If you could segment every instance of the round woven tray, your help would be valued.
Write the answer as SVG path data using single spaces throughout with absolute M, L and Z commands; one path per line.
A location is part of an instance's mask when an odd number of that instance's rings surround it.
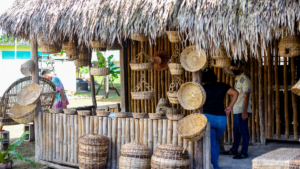
M 49 111 L 51 113 L 61 113 L 63 109 L 64 108 L 50 108 Z
M 177 121 L 182 119 L 183 117 L 184 119 L 184 114 L 168 114 L 166 115 L 169 120 L 172 120 Z
M 188 82 L 188 83 L 183 84 L 180 88 L 178 92 L 178 97 L 180 104 L 184 109 L 189 110 L 194 110 L 199 108 L 203 106 L 206 100 L 206 93 L 204 89 L 200 84 L 192 82 Z
M 168 91 L 167 94 L 169 101 L 171 104 L 179 104 L 178 95 L 178 91 Z
M 130 63 L 130 66 L 132 70 L 137 71 L 142 71 L 152 69 L 154 65 L 154 62 L 148 62 L 146 63 Z
M 170 42 L 172 43 L 176 43 L 180 42 L 179 38 L 178 31 L 166 31 L 166 33 L 168 37 Z
M 91 115 L 91 111 L 89 110 L 77 110 L 78 115 L 83 116 L 90 116 Z
M 32 83 L 22 88 L 22 90 L 18 93 L 17 98 L 17 103 L 21 105 L 28 105 L 37 103 L 40 98 L 41 93 L 42 91 L 41 87 L 37 84 L 36 83 Z
M 133 117 L 136 119 L 143 119 L 145 117 L 146 113 L 132 113 Z
M 155 120 L 161 119 L 162 118 L 162 114 L 160 113 L 150 113 L 148 114 L 150 119 Z
M 189 141 L 195 141 L 201 139 L 204 135 L 206 130 L 207 120 L 206 116 L 202 114 L 198 113 L 194 113 L 194 114 L 189 115 L 178 122 L 177 129 L 177 133 L 182 137 Z
M 13 120 L 21 124 L 27 124 L 34 121 L 35 116 L 37 108 L 37 105 L 35 104 L 26 105 L 24 106 L 17 103 L 15 103 L 15 105 L 10 109 L 10 113 L 7 113 Z
M 72 115 L 76 113 L 76 109 L 63 109 L 65 114 L 70 115 Z
M 180 59 L 182 65 L 185 70 L 192 72 L 198 71 L 198 70 L 206 68 L 207 64 L 207 58 L 204 50 L 202 48 L 199 52 L 196 48 L 196 46 L 190 46 L 186 48 L 185 48 L 182 53 Z
M 31 60 L 29 60 L 22 64 L 20 69 L 21 73 L 25 76 L 31 76 L 35 69 L 35 62 L 34 64 L 33 60 L 29 59 Z
M 110 114 L 110 112 L 108 111 L 96 110 L 97 116 L 104 117 L 108 117 Z
M 175 76 L 173 75 L 179 75 L 183 74 L 184 70 L 181 64 L 177 63 L 168 63 L 168 66 L 170 70 L 171 75 Z
M 144 41 L 148 41 L 149 39 L 149 37 L 144 34 L 140 33 L 131 33 L 131 35 L 130 35 L 132 40 L 140 41 L 143 42 Z
M 154 99 L 154 97 L 155 91 L 143 91 L 141 92 L 131 92 L 132 99 L 135 100 L 143 100 L 150 99 Z
M 286 35 L 286 31 L 283 31 L 281 39 L 278 46 L 279 50 L 279 55 L 285 57 L 295 57 L 300 55 L 300 39 L 298 35 L 290 36 L 291 35 Z
M 299 96 L 300 96 L 300 80 L 291 88 L 292 92 Z
M 231 65 L 231 59 L 229 58 L 225 58 L 227 59 L 211 59 L 211 66 L 221 68 L 229 68 Z
M 124 118 L 129 114 L 126 112 L 115 112 L 115 116 L 119 118 Z
M 110 68 L 102 67 L 100 68 L 91 68 L 90 70 L 90 74 L 94 76 L 106 76 L 110 74 Z

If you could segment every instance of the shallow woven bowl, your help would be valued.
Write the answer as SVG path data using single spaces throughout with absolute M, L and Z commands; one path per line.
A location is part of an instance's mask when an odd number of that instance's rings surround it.
M 150 113 L 148 114 L 150 119 L 155 120 L 161 119 L 162 117 L 162 113 Z
M 51 113 L 61 113 L 63 109 L 64 108 L 50 108 L 49 111 Z
M 181 64 L 177 63 L 168 63 L 168 66 L 170 70 L 171 75 L 179 75 L 183 74 L 184 70 Z
M 300 96 L 300 80 L 292 87 L 291 91 L 292 89 L 292 92 L 299 96 Z
M 91 111 L 89 110 L 77 110 L 78 115 L 83 116 L 90 116 L 91 115 Z
M 173 104 L 179 104 L 178 95 L 178 91 L 170 91 L 166 93 L 168 94 L 167 95 L 170 103 Z
M 133 117 L 136 119 L 143 119 L 145 117 L 146 113 L 132 113 Z
M 129 114 L 126 112 L 115 112 L 115 116 L 119 118 L 124 118 Z
M 166 115 L 169 120 L 182 120 L 180 119 L 184 118 L 184 114 L 168 114 Z
M 36 83 L 32 83 L 22 88 L 22 90 L 18 93 L 17 98 L 17 103 L 21 105 L 28 105 L 32 104 L 37 103 L 40 97 L 42 91 L 41 87 L 37 84 Z
M 181 54 L 180 60 L 181 60 L 182 67 L 188 71 L 193 72 L 198 71 L 198 70 L 206 68 L 207 64 L 207 58 L 204 50 L 202 48 L 199 52 L 196 48 L 196 46 L 190 46 L 186 48 L 185 48 Z
M 9 113 L 7 113 L 13 120 L 21 124 L 26 124 L 34 121 L 35 116 L 37 107 L 37 105 L 35 104 L 28 105 L 24 106 L 17 103 L 11 108 Z
M 70 115 L 72 115 L 76 113 L 76 109 L 63 109 L 65 114 Z
M 188 82 L 188 83 L 183 84 L 180 88 L 178 92 L 178 99 L 182 107 L 187 110 L 194 110 L 199 108 L 203 106 L 206 100 L 206 93 L 204 89 L 200 84 L 192 82 Z
M 154 96 L 155 92 L 153 91 L 145 91 L 141 92 L 131 92 L 132 99 L 135 100 L 141 100 L 150 99 L 154 99 Z
M 206 116 L 202 114 L 196 113 L 189 115 L 178 122 L 177 129 L 177 133 L 182 137 L 188 140 L 189 141 L 195 141 L 202 138 L 204 135 L 206 130 L 207 120 Z
M 150 61 L 151 62 L 143 63 L 129 63 L 131 69 L 135 71 L 140 71 L 152 69 L 154 66 L 154 62 Z
M 97 116 L 102 117 L 108 117 L 110 114 L 110 112 L 108 111 L 96 110 Z
M 110 74 L 110 69 L 105 67 L 100 67 L 102 68 L 91 68 L 90 73 L 91 75 L 96 76 L 106 76 Z

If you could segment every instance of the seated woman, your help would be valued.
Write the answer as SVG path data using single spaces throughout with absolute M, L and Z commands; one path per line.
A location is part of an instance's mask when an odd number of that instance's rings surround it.
M 203 107 L 204 114 L 207 118 L 210 123 L 211 127 L 211 159 L 214 169 L 219 169 L 218 161 L 219 153 L 219 148 L 218 141 L 221 137 L 226 129 L 227 121 L 227 117 L 230 113 L 234 105 L 237 100 L 239 93 L 235 89 L 230 87 L 230 85 L 221 82 L 217 82 L 217 78 L 212 69 L 208 68 L 204 70 L 202 81 L 205 83 L 203 86 L 206 92 L 206 101 Z M 226 94 L 232 96 L 231 101 L 228 107 L 224 111 L 224 99 Z

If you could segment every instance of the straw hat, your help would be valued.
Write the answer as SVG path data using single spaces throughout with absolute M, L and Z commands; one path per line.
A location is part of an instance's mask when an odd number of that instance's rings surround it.
M 167 69 L 168 67 L 168 62 L 170 58 L 169 54 L 167 52 L 163 51 L 158 51 L 152 56 L 152 60 L 154 61 L 154 69 L 157 70 L 161 71 Z
M 202 48 L 199 52 L 196 48 L 196 46 L 190 46 L 186 48 L 185 48 L 181 54 L 181 58 L 180 56 L 182 66 L 188 71 L 193 72 L 197 71 L 206 67 L 207 63 L 207 58 L 204 50 Z

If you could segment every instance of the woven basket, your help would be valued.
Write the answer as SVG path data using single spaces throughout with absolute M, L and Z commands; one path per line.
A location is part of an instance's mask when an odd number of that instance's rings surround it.
M 21 73 L 25 76 L 31 76 L 35 69 L 35 62 L 34 64 L 33 60 L 30 60 L 26 61 L 26 62 L 22 64 L 20 69 Z
M 169 109 L 170 105 L 167 99 L 163 98 L 161 98 L 158 103 L 157 105 L 156 112 L 156 113 L 160 113 L 164 115 L 166 114 L 166 111 L 168 107 Z
M 144 41 L 148 41 L 149 39 L 149 37 L 143 34 L 139 33 L 132 33 L 131 35 L 131 39 L 134 40 L 143 42 Z
M 154 99 L 154 97 L 155 91 L 144 91 L 140 92 L 131 92 L 132 99 L 135 100 L 141 100 Z
M 291 89 L 293 93 L 299 96 L 300 94 L 300 79 Z
M 93 49 L 97 49 L 98 50 L 102 48 L 106 48 L 106 45 L 103 44 L 99 41 L 95 40 L 94 42 L 93 40 L 91 45 Z
M 17 103 L 21 105 L 28 105 L 37 103 L 39 101 L 42 90 L 40 86 L 39 85 L 35 83 L 31 83 L 23 88 L 22 89 L 18 94 L 17 97 Z
M 69 41 L 63 41 L 62 44 L 62 50 L 66 50 L 68 45 Z
M 56 53 L 60 53 L 61 51 L 60 47 L 58 46 L 51 45 L 43 44 L 43 46 L 41 46 L 41 52 L 43 53 L 52 54 Z
M 192 72 L 198 71 L 198 70 L 206 68 L 207 64 L 207 58 L 204 50 L 202 48 L 201 51 L 199 51 L 196 50 L 196 46 L 190 46 L 186 48 L 185 48 L 182 53 L 180 59 L 182 65 L 185 70 Z
M 145 117 L 146 113 L 132 113 L 134 119 L 143 119 Z
M 133 142 L 126 144 L 123 146 L 121 148 L 119 160 L 119 169 L 150 169 L 150 149 L 146 146 L 136 141 L 133 141 Z
M 50 108 L 49 111 L 51 113 L 56 113 L 54 114 L 58 113 L 61 113 L 63 109 L 64 108 Z
M 178 92 L 178 99 L 182 107 L 187 110 L 194 110 L 199 108 L 203 106 L 206 100 L 206 93 L 204 89 L 200 84 L 192 82 L 188 82 L 188 83 L 183 84 L 180 88 Z
M 188 152 L 184 148 L 174 144 L 163 144 L 165 145 L 161 145 L 157 146 L 152 156 L 151 161 L 151 169 L 190 169 L 190 162 Z
M 154 65 L 154 62 L 148 62 L 146 63 L 130 63 L 130 66 L 132 70 L 137 71 L 142 71 L 152 69 Z
M 178 91 L 168 91 L 167 94 L 169 101 L 171 104 L 179 104 L 178 95 Z
M 231 65 L 231 59 L 229 58 L 225 59 L 211 59 L 211 66 L 221 68 L 229 68 Z
M 166 115 L 169 120 L 175 120 L 173 121 L 177 120 L 176 121 L 183 119 L 181 118 L 184 118 L 184 114 L 168 114 Z
M 179 75 L 183 74 L 184 70 L 181 64 L 177 63 L 168 63 L 168 66 L 170 70 L 171 75 L 175 76 L 173 75 Z
M 112 45 L 108 45 L 107 48 L 107 50 L 118 50 L 122 49 L 122 47 L 116 40 Z
M 160 113 L 150 113 L 148 114 L 150 119 L 154 120 L 158 120 L 162 118 L 162 114 Z
M 279 55 L 285 57 L 295 57 L 300 55 L 300 37 L 296 35 L 292 36 L 286 36 L 286 34 L 284 30 L 282 36 L 282 37 L 280 41 L 278 46 L 279 50 Z
M 7 113 L 10 117 L 11 118 L 15 121 L 21 124 L 26 124 L 34 121 L 35 115 L 37 110 L 37 106 L 36 104 L 32 104 L 24 106 L 17 103 L 15 103 L 15 105 L 10 109 L 10 113 Z
M 216 49 L 213 57 L 211 58 L 214 59 L 229 59 L 229 56 L 228 58 L 226 50 L 224 46 L 225 45 L 220 44 L 219 48 Z
M 65 114 L 70 115 L 71 115 L 75 114 L 77 110 L 75 109 L 63 109 Z
M 180 42 L 179 38 L 178 31 L 166 31 L 166 33 L 168 37 L 170 42 L 172 43 L 176 43 Z
M 75 42 L 71 41 L 69 41 L 66 47 L 66 54 L 68 58 L 68 60 L 72 61 L 73 60 L 79 59 L 78 55 L 79 53 L 77 48 Z
M 89 65 L 89 60 L 87 59 L 76 59 L 74 62 L 74 64 L 76 67 L 87 66 Z
M 166 114 L 169 115 L 174 115 L 181 114 L 181 110 L 183 109 L 179 108 L 167 108 Z
M 102 67 L 100 68 L 91 68 L 90 70 L 90 74 L 94 76 L 106 76 L 110 74 L 110 68 Z
M 88 50 L 86 47 L 83 47 L 79 49 L 78 59 L 87 60 L 89 59 Z
M 97 116 L 102 117 L 108 117 L 110 114 L 110 112 L 108 111 L 96 110 Z
M 83 116 L 90 116 L 91 112 L 90 110 L 79 110 L 77 111 L 78 115 Z
M 126 112 L 115 112 L 115 116 L 118 118 L 124 118 L 129 114 Z
M 196 113 L 189 115 L 178 122 L 177 129 L 177 133 L 182 137 L 189 141 L 195 141 L 201 139 L 204 135 L 206 130 L 207 120 L 206 116 L 202 114 Z
M 95 168 L 100 169 L 105 169 L 106 161 L 107 163 L 108 152 L 109 138 L 105 136 L 92 134 L 86 134 L 88 135 L 81 136 L 79 139 L 79 147 L 78 160 L 79 168 L 82 169 L 91 169 Z

